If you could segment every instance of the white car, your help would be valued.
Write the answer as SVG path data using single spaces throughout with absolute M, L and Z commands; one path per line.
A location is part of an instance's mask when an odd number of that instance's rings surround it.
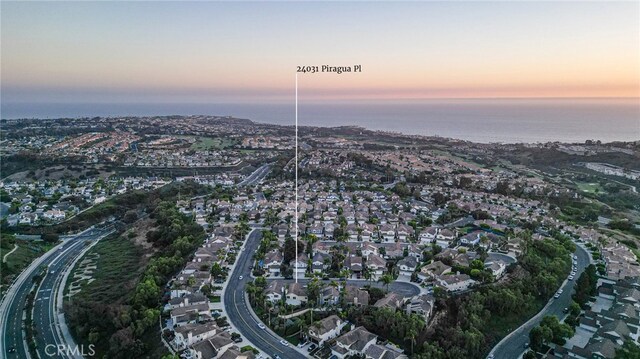
M 239 280 L 242 280 L 243 278 L 243 276 L 239 276 Z
M 568 278 L 569 280 L 573 280 L 574 278 L 573 274 L 572 276 L 571 274 Z
M 261 329 L 265 329 L 266 328 L 264 324 L 260 323 L 259 322 L 258 327 Z
M 561 294 L 557 293 L 554 295 L 554 299 L 555 297 L 556 299 L 560 297 L 560 295 Z
M 289 342 L 283 339 L 279 342 L 284 346 L 287 347 L 289 346 Z

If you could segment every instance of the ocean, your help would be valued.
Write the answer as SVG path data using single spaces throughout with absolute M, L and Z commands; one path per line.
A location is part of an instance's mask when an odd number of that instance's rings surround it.
M 301 100 L 298 107 L 299 114 L 298 119 L 299 125 L 327 126 L 356 125 L 371 129 L 423 135 L 447 137 L 483 143 L 531 143 L 555 141 L 566 142 L 583 142 L 587 140 L 600 140 L 604 142 L 640 140 L 640 98 L 628 99 L 440 99 L 396 101 L 373 101 L 312 103 Z M 248 103 L 91 103 L 43 103 L 37 104 L 1 103 L 0 114 L 3 119 L 111 116 L 184 115 L 224 115 L 250 119 L 257 122 L 285 125 L 293 125 L 295 121 L 294 104 Z

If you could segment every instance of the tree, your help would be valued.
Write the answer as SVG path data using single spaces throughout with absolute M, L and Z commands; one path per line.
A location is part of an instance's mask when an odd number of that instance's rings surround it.
M 385 285 L 387 291 L 389 291 L 389 286 L 393 281 L 393 277 L 389 274 L 385 274 L 381 276 L 379 280 L 381 282 Z
M 552 340 L 553 334 L 550 328 L 541 326 L 536 326 L 530 331 L 529 336 L 530 344 L 531 348 L 537 351 L 541 351 L 544 345 Z
M 220 265 L 218 262 L 215 262 L 211 267 L 210 273 L 211 271 L 211 273 L 214 277 L 216 279 L 223 277 L 226 272 Z
M 617 349 L 616 348 L 615 359 L 640 359 L 640 347 L 631 340 L 627 339 L 623 344 L 621 348 Z

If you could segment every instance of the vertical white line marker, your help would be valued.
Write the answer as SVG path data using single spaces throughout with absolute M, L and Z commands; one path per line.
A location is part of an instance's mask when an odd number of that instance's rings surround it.
M 298 257 L 298 74 L 296 71 L 295 78 L 295 233 L 295 238 L 294 236 L 295 244 L 295 250 L 296 256 L 294 260 L 295 282 L 298 283 L 298 270 L 295 265 L 297 261 Z

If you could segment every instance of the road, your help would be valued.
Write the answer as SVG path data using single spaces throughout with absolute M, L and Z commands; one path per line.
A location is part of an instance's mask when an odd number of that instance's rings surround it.
M 538 314 L 511 333 L 495 346 L 491 352 L 497 359 L 510 359 L 517 358 L 525 352 L 524 345 L 529 342 L 529 334 L 530 330 L 539 324 L 544 316 L 550 315 L 554 315 L 561 319 L 565 316 L 563 310 L 571 304 L 572 300 L 573 288 L 577 279 L 584 270 L 590 263 L 590 257 L 586 250 L 578 245 L 575 255 L 578 257 L 577 262 L 577 273 L 574 280 L 566 280 L 561 287 L 563 292 L 558 299 L 552 298 L 549 302 Z
M 245 338 L 255 346 L 268 355 L 278 355 L 283 358 L 303 358 L 307 357 L 291 347 L 285 347 L 279 342 L 283 339 L 268 330 L 258 329 L 258 321 L 251 313 L 245 294 L 245 285 L 252 280 L 251 273 L 253 262 L 253 255 L 259 247 L 261 235 L 261 230 L 254 230 L 250 234 L 243 250 L 239 256 L 234 270 L 231 274 L 223 298 L 225 310 L 230 321 Z M 390 284 L 390 290 L 401 294 L 407 297 L 416 295 L 420 293 L 420 288 L 412 283 L 396 281 Z M 363 280 L 347 280 L 350 284 L 379 286 L 384 287 L 382 283 Z M 310 279 L 298 279 L 303 284 Z M 284 282 L 293 282 L 291 279 Z M 244 279 L 239 279 L 240 275 Z
M 5 300 L 0 308 L 0 326 L 2 333 L 2 338 L 0 346 L 0 357 L 7 358 L 28 358 L 25 333 L 23 329 L 23 317 L 28 295 L 32 289 L 33 279 L 43 266 L 48 266 L 48 270 L 40 285 L 34 300 L 33 315 L 35 326 L 37 350 L 41 358 L 59 357 L 50 345 L 56 345 L 64 343 L 60 330 L 55 324 L 57 315 L 54 294 L 60 285 L 64 270 L 83 250 L 92 241 L 97 241 L 110 231 L 107 229 L 92 229 L 68 238 L 40 258 L 24 271 L 8 292 Z M 14 347 L 15 352 L 8 352 Z
M 283 358 L 290 359 L 304 358 L 306 357 L 293 348 L 283 346 L 280 342 L 281 338 L 273 334 L 267 330 L 259 329 L 257 320 L 251 315 L 245 295 L 245 284 L 252 280 L 250 274 L 253 261 L 253 253 L 255 253 L 259 245 L 261 234 L 261 230 L 254 230 L 250 234 L 243 250 L 239 256 L 235 267 L 229 279 L 223 297 L 225 310 L 229 320 L 236 328 L 244 338 L 266 354 L 271 356 L 278 355 Z M 238 278 L 243 275 L 243 280 Z
M 257 169 L 237 185 L 239 186 L 243 186 L 247 185 L 252 186 L 256 184 L 260 181 L 266 177 L 270 170 L 271 166 L 271 164 L 267 164 L 263 165 Z

